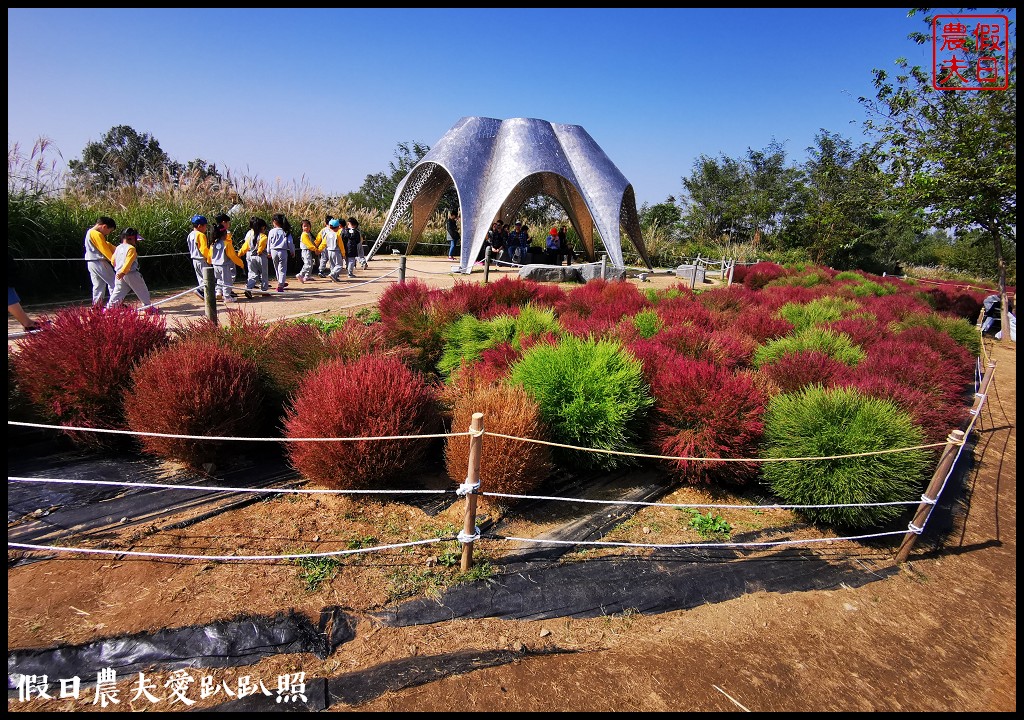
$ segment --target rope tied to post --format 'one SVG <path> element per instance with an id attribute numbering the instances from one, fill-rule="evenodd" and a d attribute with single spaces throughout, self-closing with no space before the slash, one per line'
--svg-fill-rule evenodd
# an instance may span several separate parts
<path id="1" fill-rule="evenodd" d="M 463 544 L 471 544 L 480 539 L 480 530 L 478 526 L 474 526 L 474 534 L 467 534 L 464 530 L 459 532 L 457 536 L 458 541 Z"/>
<path id="2" fill-rule="evenodd" d="M 911 521 L 908 525 L 908 531 L 914 534 L 919 535 L 923 533 L 924 528 L 916 525 Z"/>
<path id="3" fill-rule="evenodd" d="M 478 481 L 474 483 L 467 477 L 466 481 L 458 486 L 456 492 L 457 496 L 461 497 L 472 494 L 479 494 L 480 482 Z"/>
<path id="4" fill-rule="evenodd" d="M 921 502 L 925 504 L 936 506 L 938 498 L 930 498 L 925 494 L 921 494 Z"/>

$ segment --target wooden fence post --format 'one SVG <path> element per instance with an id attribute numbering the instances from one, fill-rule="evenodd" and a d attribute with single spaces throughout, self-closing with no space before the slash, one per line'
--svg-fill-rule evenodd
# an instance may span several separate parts
<path id="1" fill-rule="evenodd" d="M 915 515 L 907 534 L 901 544 L 896 557 L 897 564 L 906 561 L 919 533 L 924 527 L 938 498 L 938 494 L 958 454 L 957 446 L 965 442 L 965 433 L 960 430 L 954 430 L 949 435 L 938 465 Z M 979 416 L 994 374 L 995 362 L 990 360 L 978 391 L 975 394 L 974 404 L 970 412 L 972 416 Z"/>
<path id="2" fill-rule="evenodd" d="M 461 569 L 463 573 L 471 569 L 473 562 L 473 540 L 478 534 L 476 523 L 477 496 L 479 492 L 480 480 L 480 465 L 482 446 L 482 435 L 484 427 L 482 413 L 474 413 L 471 420 L 468 465 L 468 473 L 465 485 L 466 493 L 466 505 L 463 531 L 459 536 L 462 543 Z"/>
<path id="3" fill-rule="evenodd" d="M 216 296 L 216 279 L 213 266 L 208 266 L 203 269 L 204 275 L 204 289 L 205 311 L 206 316 L 214 325 L 218 324 Z"/>
<path id="4" fill-rule="evenodd" d="M 720 276 L 720 280 L 724 281 L 726 274 L 726 258 L 723 256 L 721 260 Z"/>
<path id="5" fill-rule="evenodd" d="M 901 563 L 906 561 L 918 535 L 922 532 L 936 502 L 940 491 L 958 453 L 958 447 L 964 442 L 964 433 L 959 430 L 953 430 L 949 435 L 938 464 L 906 534 L 898 550 L 896 557 L 896 562 Z"/>
<path id="6" fill-rule="evenodd" d="M 407 256 L 401 255 L 399 261 L 399 278 L 398 282 L 403 284 L 406 280 L 406 274 Z"/>
<path id="7" fill-rule="evenodd" d="M 484 284 L 487 284 L 489 280 L 489 273 L 491 261 L 491 247 L 487 246 L 485 249 L 484 270 Z"/>
<path id="8" fill-rule="evenodd" d="M 602 254 L 601 261 L 601 267 L 600 274 L 602 280 L 606 280 L 607 276 L 607 269 L 606 271 L 607 263 L 607 256 Z"/>
<path id="9" fill-rule="evenodd" d="M 735 260 L 731 260 L 728 272 L 728 276 L 727 287 L 732 285 L 734 273 L 734 269 L 736 262 Z"/>

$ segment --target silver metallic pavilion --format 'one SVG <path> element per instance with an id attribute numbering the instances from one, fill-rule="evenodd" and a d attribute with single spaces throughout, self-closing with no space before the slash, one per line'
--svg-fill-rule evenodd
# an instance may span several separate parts
<path id="1" fill-rule="evenodd" d="M 382 230 L 367 257 L 372 258 L 411 206 L 412 226 L 406 254 L 411 253 L 444 193 L 454 184 L 458 197 L 462 227 L 460 271 L 468 273 L 483 247 L 488 229 L 494 221 L 513 222 L 526 201 L 537 195 L 547 195 L 561 204 L 582 243 L 588 260 L 595 261 L 594 232 L 596 227 L 613 266 L 624 267 L 620 231 L 625 231 L 647 267 L 651 266 L 641 235 L 633 188 L 593 139 L 581 126 L 557 124 L 530 118 L 499 119 L 466 116 L 457 122 L 400 182 Z"/>

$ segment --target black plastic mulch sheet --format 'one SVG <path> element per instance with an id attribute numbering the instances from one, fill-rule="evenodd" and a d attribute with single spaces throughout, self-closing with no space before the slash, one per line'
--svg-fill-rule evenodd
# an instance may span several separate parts
<path id="1" fill-rule="evenodd" d="M 485 650 L 460 652 L 434 656 L 414 657 L 388 662 L 365 670 L 348 673 L 332 678 L 316 678 L 305 682 L 305 701 L 291 702 L 279 701 L 277 697 L 258 694 L 219 705 L 211 710 L 223 712 L 296 711 L 320 711 L 339 703 L 353 706 L 367 702 L 387 692 L 418 686 L 452 676 L 518 661 L 532 655 L 571 652 L 555 649 L 540 651 Z"/>
<path id="2" fill-rule="evenodd" d="M 318 627 L 304 616 L 291 611 L 270 616 L 245 616 L 212 623 L 109 638 L 80 645 L 43 649 L 12 650 L 8 655 L 8 689 L 16 688 L 18 675 L 46 675 L 52 678 L 80 677 L 87 682 L 103 669 L 112 668 L 119 675 L 153 668 L 172 669 L 187 667 L 226 667 L 252 665 L 267 656 L 290 653 L 311 653 L 322 659 L 355 636 L 355 621 L 335 606 L 322 610 Z"/>
<path id="3" fill-rule="evenodd" d="M 601 558 L 544 567 L 526 568 L 480 581 L 451 587 L 439 600 L 418 598 L 372 616 L 384 625 L 398 627 L 437 623 L 457 619 L 493 617 L 506 619 L 537 620 L 565 617 L 588 618 L 617 613 L 630 609 L 647 614 L 686 609 L 760 591 L 781 593 L 835 588 L 843 584 L 855 587 L 892 575 L 897 568 L 863 568 L 848 564 L 833 564 L 812 556 L 790 555 L 713 563 L 688 559 Z"/>

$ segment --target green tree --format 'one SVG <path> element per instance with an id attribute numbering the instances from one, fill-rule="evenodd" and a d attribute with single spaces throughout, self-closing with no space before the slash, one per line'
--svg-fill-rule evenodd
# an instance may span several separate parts
<path id="1" fill-rule="evenodd" d="M 781 246 L 806 248 L 814 262 L 842 269 L 860 268 L 874 272 L 892 271 L 913 247 L 917 234 L 915 230 L 923 230 L 919 221 L 915 224 L 914 215 L 894 206 L 891 200 L 891 176 L 883 171 L 872 148 L 865 144 L 855 148 L 850 140 L 823 128 L 815 137 L 815 144 L 807 149 L 808 159 L 799 169 L 799 178 L 788 211 L 789 218 L 780 238 Z"/>
<path id="2" fill-rule="evenodd" d="M 741 202 L 745 187 L 744 173 L 741 163 L 722 154 L 718 159 L 703 154 L 695 160 L 690 176 L 682 179 L 684 191 L 681 201 L 685 234 L 694 239 L 701 241 L 716 242 L 724 233 L 732 241 L 735 237 L 742 221 Z"/>
<path id="3" fill-rule="evenodd" d="M 417 142 L 399 142 L 394 155 L 395 159 L 390 163 L 387 171 L 367 175 L 359 190 L 349 194 L 348 198 L 356 205 L 385 212 L 389 211 L 397 186 L 401 181 L 430 150 L 430 146 Z"/>
<path id="4" fill-rule="evenodd" d="M 1009 88 L 1005 90 L 934 90 L 931 75 L 919 66 L 910 67 L 905 58 L 895 60 L 900 71 L 892 78 L 886 70 L 874 69 L 875 98 L 859 98 L 868 114 L 864 129 L 879 138 L 888 160 L 890 170 L 895 174 L 898 198 L 912 208 L 923 211 L 930 225 L 962 231 L 980 229 L 993 249 L 1003 309 L 1003 327 L 1007 327 L 1007 317 L 1005 245 L 1015 250 L 1016 198 L 1016 47 L 1009 44 L 1013 35 L 1012 24 L 1005 46 L 995 49 L 978 48 L 974 37 L 968 34 L 965 40 L 966 67 L 975 68 L 980 57 L 1007 58 Z M 932 16 L 923 17 L 929 31 L 913 33 L 908 38 L 920 45 L 931 41 Z M 964 87 L 980 84 L 977 76 L 966 70 Z"/>
<path id="5" fill-rule="evenodd" d="M 684 194 L 682 198 L 684 235 L 699 241 L 717 242 L 724 234 L 732 242 L 760 242 L 763 236 L 772 235 L 779 230 L 787 204 L 793 190 L 794 169 L 786 165 L 785 151 L 774 139 L 764 150 L 748 149 L 745 158 L 736 159 L 723 155 L 716 159 L 702 154 L 695 162 L 690 176 L 683 179 Z"/>
<path id="6" fill-rule="evenodd" d="M 642 227 L 647 228 L 654 224 L 666 228 L 673 228 L 682 219 L 682 214 L 674 196 L 668 196 L 665 201 L 651 205 L 643 203 L 639 211 L 639 220 Z"/>
<path id="7" fill-rule="evenodd" d="M 103 189 L 125 185 L 136 185 L 144 177 L 157 175 L 167 170 L 173 170 L 174 165 L 157 140 L 148 133 L 140 133 L 126 125 L 119 125 L 110 129 L 99 142 L 89 142 L 83 150 L 81 159 L 71 159 L 68 164 L 71 177 L 87 187 Z"/>
<path id="8" fill-rule="evenodd" d="M 786 156 L 782 145 L 774 140 L 763 150 L 748 149 L 744 167 L 747 188 L 741 203 L 746 221 L 751 233 L 751 240 L 756 244 L 760 242 L 763 234 L 770 234 L 777 230 L 783 214 L 783 209 L 792 190 L 792 182 L 795 172 L 793 168 L 786 166 Z"/>

